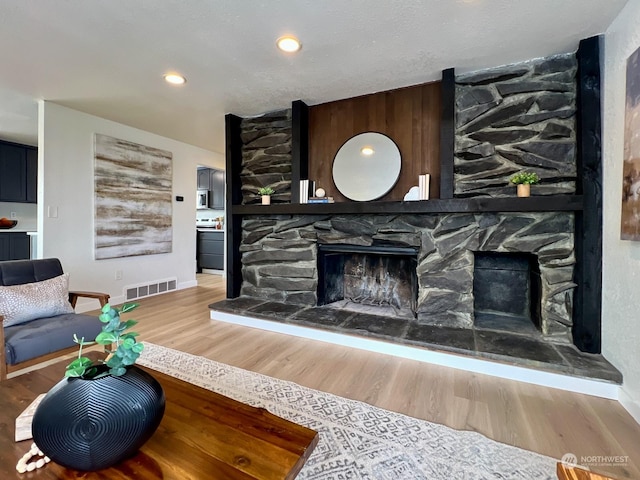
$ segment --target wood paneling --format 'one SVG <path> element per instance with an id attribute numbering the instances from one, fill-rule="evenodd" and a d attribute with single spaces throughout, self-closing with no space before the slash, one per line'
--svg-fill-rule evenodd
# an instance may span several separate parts
<path id="1" fill-rule="evenodd" d="M 381 132 L 393 139 L 400 149 L 402 160 L 402 167 L 400 177 L 393 189 L 379 200 L 384 201 L 402 200 L 404 196 L 411 186 L 418 186 L 418 174 L 431 173 L 430 198 L 439 198 L 440 172 L 440 132 L 441 98 L 440 81 L 416 86 L 383 92 L 309 107 L 309 179 L 317 181 L 317 186 L 324 188 L 329 196 L 333 196 L 337 202 L 350 201 L 338 192 L 331 177 L 333 160 L 340 147 L 352 136 L 369 131 Z"/>

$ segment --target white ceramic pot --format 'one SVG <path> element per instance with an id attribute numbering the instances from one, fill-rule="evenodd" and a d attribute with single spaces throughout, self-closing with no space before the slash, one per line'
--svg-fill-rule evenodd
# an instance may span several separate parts
<path id="1" fill-rule="evenodd" d="M 270 205 L 270 195 L 262 195 L 262 205 Z"/>

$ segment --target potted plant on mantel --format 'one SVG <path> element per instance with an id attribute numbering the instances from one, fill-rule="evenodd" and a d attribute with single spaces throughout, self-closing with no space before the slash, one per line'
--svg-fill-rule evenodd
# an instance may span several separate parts
<path id="1" fill-rule="evenodd" d="M 39 449 L 56 463 L 75 470 L 94 471 L 110 467 L 131 456 L 148 440 L 158 427 L 164 414 L 165 398 L 162 388 L 158 381 L 146 372 L 134 365 L 144 347 L 136 338 L 138 333 L 126 331 L 138 323 L 133 320 L 121 321 L 120 313 L 132 311 L 138 304 L 125 304 L 120 308 L 113 308 L 107 303 L 102 309 L 99 318 L 103 325 L 94 342 L 86 342 L 74 334 L 74 341 L 80 346 L 78 357 L 67 366 L 65 378 L 52 388 L 41 401 L 33 417 L 32 432 L 34 441 Z M 105 360 L 95 363 L 82 355 L 83 347 L 95 343 L 104 345 L 109 355 Z"/>
<path id="2" fill-rule="evenodd" d="M 267 186 L 268 187 L 261 187 L 258 191 L 262 198 L 262 204 L 265 205 L 270 205 L 271 201 L 270 200 L 270 196 L 276 192 L 271 187 Z"/>
<path id="3" fill-rule="evenodd" d="M 530 186 L 538 182 L 540 177 L 534 172 L 519 172 L 513 176 L 509 181 L 517 186 L 517 197 L 530 197 Z"/>

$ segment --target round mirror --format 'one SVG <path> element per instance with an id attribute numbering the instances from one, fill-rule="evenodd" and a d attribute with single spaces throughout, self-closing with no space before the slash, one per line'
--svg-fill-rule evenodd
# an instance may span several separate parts
<path id="1" fill-rule="evenodd" d="M 388 136 L 370 131 L 353 137 L 343 144 L 336 154 L 333 164 L 333 180 L 338 190 L 348 199 L 358 201 L 368 201 L 380 198 L 389 192 L 398 180 L 401 168 L 401 155 L 397 146 Z"/>

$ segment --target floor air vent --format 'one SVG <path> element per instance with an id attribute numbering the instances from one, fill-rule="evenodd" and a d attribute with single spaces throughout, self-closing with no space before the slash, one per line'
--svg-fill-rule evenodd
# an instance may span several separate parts
<path id="1" fill-rule="evenodd" d="M 135 286 L 129 286 L 125 287 L 125 297 L 127 301 L 139 298 L 151 296 L 167 292 L 168 291 L 176 290 L 177 282 L 177 278 L 172 278 L 147 284 L 143 284 Z"/>

